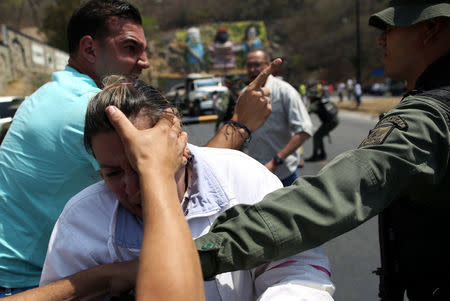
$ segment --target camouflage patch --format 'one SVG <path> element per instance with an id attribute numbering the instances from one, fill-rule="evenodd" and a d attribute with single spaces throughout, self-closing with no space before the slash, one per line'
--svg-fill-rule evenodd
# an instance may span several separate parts
<path id="1" fill-rule="evenodd" d="M 392 131 L 395 127 L 391 125 L 389 126 L 383 126 L 377 127 L 371 130 L 369 133 L 368 137 L 364 139 L 358 148 L 364 147 L 365 146 L 378 145 L 382 144 Z"/>
<path id="2" fill-rule="evenodd" d="M 388 126 L 393 125 L 397 128 L 402 130 L 406 130 L 408 129 L 408 125 L 405 120 L 401 117 L 397 115 L 393 115 L 381 119 L 377 124 L 375 127 L 376 128 L 380 127 L 384 127 Z"/>

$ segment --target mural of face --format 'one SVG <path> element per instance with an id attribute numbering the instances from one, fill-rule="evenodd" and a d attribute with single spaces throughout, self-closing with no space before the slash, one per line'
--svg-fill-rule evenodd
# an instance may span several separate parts
<path id="1" fill-rule="evenodd" d="M 201 41 L 200 37 L 200 33 L 199 29 L 195 27 L 190 27 L 187 32 L 188 40 L 194 43 L 200 43 Z"/>
<path id="2" fill-rule="evenodd" d="M 248 33 L 248 39 L 255 39 L 257 36 L 257 31 L 255 27 L 253 26 L 249 28 Z"/>

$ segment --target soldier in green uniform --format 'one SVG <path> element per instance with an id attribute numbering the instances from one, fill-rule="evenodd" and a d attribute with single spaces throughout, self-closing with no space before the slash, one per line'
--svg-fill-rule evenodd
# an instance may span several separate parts
<path id="1" fill-rule="evenodd" d="M 406 80 L 408 92 L 399 104 L 382 116 L 357 149 L 346 152 L 336 157 L 315 176 L 299 178 L 292 186 L 275 191 L 253 206 L 237 205 L 219 216 L 208 234 L 196 240 L 205 277 L 232 270 L 247 269 L 315 247 L 360 225 L 372 217 L 388 209 L 395 235 L 396 266 L 399 272 L 395 277 L 400 288 L 391 300 L 402 300 L 405 290 L 410 300 L 450 300 L 450 246 L 446 240 L 450 226 L 450 48 L 450 3 L 446 1 L 426 1 L 398 0 L 390 2 L 388 8 L 371 16 L 368 23 L 382 31 L 377 41 L 381 49 L 386 74 L 394 80 Z"/>
<path id="2" fill-rule="evenodd" d="M 328 135 L 335 128 L 336 128 L 339 122 L 338 115 L 338 109 L 329 98 L 323 98 L 319 90 L 313 88 L 308 92 L 308 96 L 310 103 L 308 109 L 308 113 L 313 113 L 317 114 L 321 122 L 320 126 L 314 134 L 313 137 L 313 153 L 311 157 L 305 159 L 305 162 L 312 162 L 326 159 L 327 156 L 324 147 L 323 138 Z"/>

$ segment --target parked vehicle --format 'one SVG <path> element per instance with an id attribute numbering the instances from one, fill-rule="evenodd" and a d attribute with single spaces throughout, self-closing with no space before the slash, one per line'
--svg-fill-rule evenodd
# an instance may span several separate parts
<path id="1" fill-rule="evenodd" d="M 224 86 L 222 78 L 206 74 L 189 74 L 183 83 L 178 84 L 172 87 L 166 95 L 166 97 L 182 110 L 187 112 L 187 114 L 194 116 L 198 116 L 205 112 L 215 113 L 215 105 L 214 100 L 221 96 L 221 95 L 227 92 L 228 88 Z"/>

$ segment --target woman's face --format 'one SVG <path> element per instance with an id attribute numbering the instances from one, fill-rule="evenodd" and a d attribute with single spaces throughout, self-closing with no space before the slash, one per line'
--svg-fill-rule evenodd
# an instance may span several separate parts
<path id="1" fill-rule="evenodd" d="M 139 178 L 137 174 L 133 169 L 130 164 L 125 153 L 122 143 L 118 134 L 114 131 L 99 133 L 92 138 L 92 148 L 100 167 L 101 174 L 107 186 L 115 195 L 122 206 L 137 216 L 142 217 L 141 197 L 140 193 Z M 137 129 L 146 129 L 152 127 L 148 118 L 138 118 L 132 121 Z"/>

